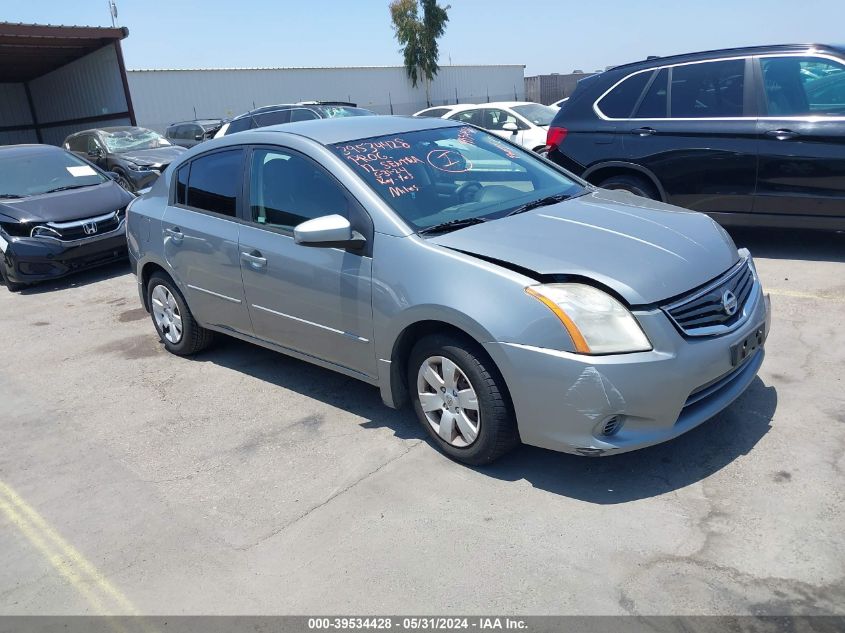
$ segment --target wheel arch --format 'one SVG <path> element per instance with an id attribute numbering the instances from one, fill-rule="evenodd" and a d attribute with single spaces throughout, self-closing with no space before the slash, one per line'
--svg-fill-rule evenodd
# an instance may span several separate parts
<path id="1" fill-rule="evenodd" d="M 650 170 L 640 165 L 624 161 L 609 161 L 592 165 L 584 171 L 581 177 L 591 183 L 597 185 L 602 181 L 610 177 L 617 175 L 637 175 L 645 177 L 655 188 L 662 202 L 667 202 L 667 196 L 665 190 L 656 175 Z"/>
<path id="2" fill-rule="evenodd" d="M 148 313 L 150 309 L 147 293 L 147 289 L 151 276 L 156 272 L 160 272 L 167 276 L 169 279 L 173 280 L 173 278 L 164 266 L 155 261 L 148 261 L 143 264 L 138 271 L 138 276 L 143 290 L 142 297 L 144 307 Z"/>
<path id="3" fill-rule="evenodd" d="M 395 338 L 390 357 L 388 381 L 382 387 L 382 396 L 386 404 L 395 408 L 401 408 L 409 402 L 410 393 L 408 383 L 407 367 L 412 349 L 417 342 L 426 336 L 436 334 L 449 335 L 466 340 L 473 347 L 473 351 L 489 361 L 491 371 L 496 373 L 507 391 L 507 386 L 497 365 L 484 348 L 482 337 L 472 334 L 469 329 L 437 318 L 425 318 L 413 322 L 406 325 Z"/>

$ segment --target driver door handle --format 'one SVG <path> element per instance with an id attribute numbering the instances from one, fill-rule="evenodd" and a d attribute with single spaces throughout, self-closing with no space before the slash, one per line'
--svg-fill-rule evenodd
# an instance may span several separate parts
<path id="1" fill-rule="evenodd" d="M 267 259 L 261 255 L 260 251 L 254 251 L 251 253 L 245 252 L 241 252 L 241 259 L 250 265 L 253 269 L 258 270 L 266 268 L 267 264 Z"/>
<path id="2" fill-rule="evenodd" d="M 800 136 L 799 133 L 789 129 L 777 129 L 773 130 L 765 131 L 765 135 L 769 137 L 773 137 L 779 140 L 789 140 Z"/>
<path id="3" fill-rule="evenodd" d="M 178 245 L 182 243 L 184 236 L 180 229 L 177 227 L 173 227 L 171 228 L 165 228 L 164 230 L 165 234 L 169 236 L 174 245 Z"/>
<path id="4" fill-rule="evenodd" d="M 631 130 L 631 133 L 643 137 L 653 135 L 658 131 L 651 127 L 642 127 Z"/>

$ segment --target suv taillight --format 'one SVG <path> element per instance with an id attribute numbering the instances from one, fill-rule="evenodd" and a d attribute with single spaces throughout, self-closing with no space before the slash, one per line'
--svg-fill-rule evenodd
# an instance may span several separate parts
<path id="1" fill-rule="evenodd" d="M 558 149 L 560 145 L 564 140 L 568 133 L 568 129 L 563 127 L 549 127 L 547 134 L 547 139 L 546 143 L 550 150 L 553 149 Z"/>

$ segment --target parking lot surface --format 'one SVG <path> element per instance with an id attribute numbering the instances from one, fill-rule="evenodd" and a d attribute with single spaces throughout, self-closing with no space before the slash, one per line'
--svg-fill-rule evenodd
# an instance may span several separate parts
<path id="1" fill-rule="evenodd" d="M 473 469 L 449 461 L 429 444 L 411 411 L 384 408 L 375 387 L 229 338 L 191 360 L 165 353 L 141 304 L 128 266 L 114 266 L 13 294 L 0 289 L 3 359 L 0 370 L 0 614 L 327 614 L 331 613 L 388 614 L 730 614 L 845 613 L 845 234 L 734 230 L 737 245 L 750 247 L 773 305 L 773 322 L 763 369 L 747 393 L 721 415 L 673 442 L 621 456 L 591 459 L 524 447 L 489 467 Z"/>

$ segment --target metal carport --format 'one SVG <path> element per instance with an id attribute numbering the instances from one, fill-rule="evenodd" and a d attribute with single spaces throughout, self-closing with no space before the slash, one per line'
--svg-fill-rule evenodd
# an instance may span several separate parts
<path id="1" fill-rule="evenodd" d="M 85 128 L 113 125 L 134 125 L 135 121 L 121 49 L 120 41 L 128 36 L 128 28 L 116 28 L 23 24 L 0 22 L 0 144 L 43 143 L 59 145 L 68 134 Z"/>

